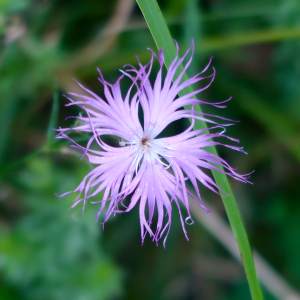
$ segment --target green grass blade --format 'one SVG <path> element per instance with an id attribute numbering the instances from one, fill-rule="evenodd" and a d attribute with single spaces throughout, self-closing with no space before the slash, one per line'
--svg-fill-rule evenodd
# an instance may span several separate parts
<path id="1" fill-rule="evenodd" d="M 202 15 L 198 6 L 197 0 L 190 0 L 185 2 L 184 13 L 184 20 L 183 27 L 184 31 L 183 38 L 184 49 L 188 49 L 191 44 L 191 40 L 193 39 L 202 45 L 203 30 L 202 25 Z M 192 63 L 187 71 L 187 76 L 193 75 L 198 73 L 197 66 L 200 65 L 200 56 L 199 52 L 194 52 L 193 61 L 193 65 Z"/>
<path id="2" fill-rule="evenodd" d="M 47 132 L 47 146 L 51 146 L 55 141 L 55 137 L 56 133 L 53 129 L 57 128 L 58 112 L 59 106 L 59 102 L 58 85 L 57 80 L 55 80 L 54 87 L 53 103 L 51 115 L 49 124 Z"/>
<path id="3" fill-rule="evenodd" d="M 257 277 L 254 263 L 249 242 L 247 236 L 238 208 L 226 176 L 219 172 L 213 171 L 213 175 L 218 186 L 231 196 L 229 196 L 222 198 L 230 224 L 236 238 L 243 262 L 253 300 L 259 300 L 263 299 L 261 289 Z M 163 16 L 159 7 L 155 0 L 136 0 L 144 16 L 158 48 L 164 50 L 165 60 L 166 67 L 168 67 L 176 55 L 176 50 L 169 31 Z M 206 123 L 197 121 L 195 127 L 196 129 L 201 128 L 206 128 Z M 212 147 L 209 149 L 212 153 L 217 154 L 216 148 Z M 191 86 L 187 89 L 185 89 L 185 93 L 188 93 L 192 91 Z M 178 72 L 182 71 L 182 67 L 177 71 Z M 184 80 L 188 79 L 186 75 L 183 79 Z M 197 110 L 200 111 L 200 106 Z"/>

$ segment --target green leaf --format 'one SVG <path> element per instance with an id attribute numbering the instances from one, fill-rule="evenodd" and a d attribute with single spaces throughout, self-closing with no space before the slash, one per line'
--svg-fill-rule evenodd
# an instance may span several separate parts
<path id="1" fill-rule="evenodd" d="M 257 277 L 254 263 L 249 242 L 238 208 L 226 176 L 219 172 L 213 171 L 213 175 L 218 186 L 227 193 L 230 195 L 222 198 L 231 227 L 236 238 L 243 262 L 253 300 L 259 300 L 263 298 L 260 286 Z M 165 60 L 166 67 L 168 67 L 176 55 L 176 50 L 169 31 L 163 16 L 157 3 L 155 0 L 137 0 L 138 5 L 139 5 L 158 48 L 164 50 Z M 201 121 L 197 121 L 195 125 L 195 129 L 206 128 L 205 122 Z M 210 149 L 212 154 L 217 154 L 216 148 L 212 147 Z M 184 93 L 188 93 L 192 91 L 191 87 L 185 89 Z M 177 70 L 177 74 L 183 70 L 182 66 Z M 186 75 L 182 78 L 184 80 L 188 79 Z M 199 112 L 201 107 L 196 107 Z"/>

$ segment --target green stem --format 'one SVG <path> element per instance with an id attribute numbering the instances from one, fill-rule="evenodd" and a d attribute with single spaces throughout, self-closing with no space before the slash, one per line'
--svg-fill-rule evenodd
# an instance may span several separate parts
<path id="1" fill-rule="evenodd" d="M 251 250 L 247 235 L 235 200 L 226 176 L 218 171 L 212 171 L 213 175 L 218 186 L 230 196 L 222 197 L 222 198 L 230 224 L 237 241 L 238 246 L 240 251 L 252 297 L 253 300 L 259 300 L 263 299 L 261 290 L 256 273 L 255 267 Z M 158 48 L 164 50 L 165 62 L 167 69 L 175 57 L 176 51 L 171 35 L 156 0 L 136 0 L 142 12 Z M 196 121 L 195 129 L 207 127 L 204 121 Z M 216 147 L 210 147 L 210 152 L 217 155 Z M 188 93 L 192 91 L 191 87 L 185 89 L 185 93 Z M 177 74 L 183 70 L 182 66 L 177 70 Z M 184 76 L 183 81 L 188 79 L 186 75 Z M 201 111 L 199 106 L 196 110 Z"/>
<path id="2" fill-rule="evenodd" d="M 59 107 L 59 95 L 57 79 L 56 81 L 55 79 L 54 88 L 53 103 L 52 110 L 48 127 L 47 136 L 47 147 L 49 147 L 54 143 L 56 142 L 55 138 L 56 132 L 54 129 L 57 128 L 58 113 Z"/>

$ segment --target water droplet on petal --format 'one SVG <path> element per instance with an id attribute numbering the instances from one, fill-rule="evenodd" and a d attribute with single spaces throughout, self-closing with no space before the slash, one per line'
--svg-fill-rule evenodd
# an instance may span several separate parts
<path id="1" fill-rule="evenodd" d="M 185 219 L 185 223 L 188 225 L 193 225 L 194 223 L 194 222 L 190 216 Z"/>

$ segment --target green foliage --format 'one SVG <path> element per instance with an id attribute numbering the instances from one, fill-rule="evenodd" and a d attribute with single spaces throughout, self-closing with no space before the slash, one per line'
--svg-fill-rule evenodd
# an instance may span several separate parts
<path id="1" fill-rule="evenodd" d="M 94 221 L 99 206 L 89 204 L 83 217 L 80 208 L 67 211 L 76 195 L 57 198 L 54 193 L 60 194 L 74 189 L 91 167 L 62 141 L 54 142 L 51 127 L 72 125 L 74 120 L 64 120 L 69 115 L 78 115 L 78 109 L 64 106 L 66 100 L 60 95 L 69 91 L 77 92 L 73 77 L 101 95 L 103 91 L 97 80 L 96 66 L 100 68 L 109 82 L 115 81 L 122 66 L 128 63 L 136 65 L 135 54 L 145 63 L 151 58 L 147 47 L 155 49 L 155 44 L 137 5 L 129 8 L 128 23 L 122 25 L 116 35 L 107 26 L 121 20 L 126 10 L 125 5 L 117 14 L 115 10 L 120 1 L 77 0 L 43 1 L 0 0 L 0 203 L 0 300 L 19 299 L 147 299 L 192 299 L 233 300 L 248 299 L 250 295 L 241 269 L 221 246 L 197 223 L 188 227 L 189 243 L 184 238 L 175 208 L 167 249 L 153 245 L 149 238 L 141 248 L 138 210 L 112 218 L 102 232 L 101 224 Z M 239 120 L 238 125 L 228 129 L 228 135 L 239 138 L 249 155 L 238 154 L 219 148 L 219 154 L 241 173 L 256 171 L 251 177 L 253 186 L 232 182 L 232 187 L 244 218 L 251 243 L 296 290 L 300 289 L 299 237 L 299 145 L 300 87 L 298 82 L 300 77 L 299 58 L 300 37 L 299 18 L 300 6 L 298 0 L 210 1 L 160 0 L 160 5 L 172 35 L 179 42 L 181 54 L 185 49 L 191 37 L 195 39 L 196 57 L 189 75 L 202 70 L 210 56 L 214 56 L 213 64 L 217 72 L 216 80 L 207 93 L 201 95 L 201 100 L 220 101 L 233 96 L 226 110 L 216 110 L 210 107 L 203 107 L 205 112 Z M 201 188 L 205 200 L 225 216 L 220 199 Z M 58 100 L 59 115 L 52 114 L 55 78 L 58 84 Z M 265 291 L 265 299 L 274 299 Z M 128 87 L 128 82 L 123 82 L 124 92 Z M 81 143 L 85 143 L 86 137 L 81 135 Z"/>
<path id="2" fill-rule="evenodd" d="M 66 173 L 49 159 L 44 157 L 32 160 L 25 168 L 16 174 L 16 180 L 15 184 L 19 186 L 19 191 L 24 195 L 22 200 L 26 203 L 26 214 L 18 219 L 7 231 L 2 229 L 0 243 L 0 266 L 11 286 L 18 287 L 19 292 L 26 299 L 108 299 L 121 293 L 120 272 L 101 248 L 98 242 L 100 226 L 95 225 L 95 211 L 87 209 L 83 218 L 79 210 L 68 214 L 68 207 L 72 201 L 70 197 L 71 202 L 54 197 L 53 191 L 68 189 L 72 188 L 79 176 L 74 176 L 70 173 L 66 181 Z M 82 174 L 80 167 L 76 170 Z"/>

